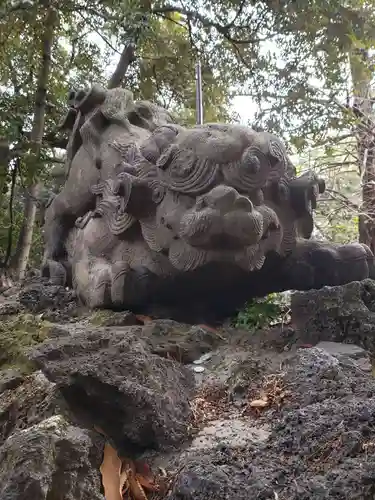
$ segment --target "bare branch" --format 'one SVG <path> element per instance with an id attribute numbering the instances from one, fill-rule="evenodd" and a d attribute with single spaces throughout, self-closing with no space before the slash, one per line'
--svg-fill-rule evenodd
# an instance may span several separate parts
<path id="1" fill-rule="evenodd" d="M 110 89 L 120 87 L 122 83 L 128 68 L 136 59 L 135 56 L 135 48 L 134 44 L 127 44 L 124 48 L 116 68 L 113 74 L 108 83 L 108 88 Z"/>
<path id="2" fill-rule="evenodd" d="M 198 12 L 193 11 L 183 8 L 175 6 L 166 6 L 164 7 L 156 8 L 151 10 L 151 14 L 157 15 L 158 16 L 167 14 L 178 13 L 185 16 L 189 20 L 193 20 L 197 21 L 201 23 L 203 27 L 208 28 L 213 28 L 225 38 L 230 42 L 234 44 L 252 44 L 258 42 L 259 40 L 252 38 L 243 39 L 239 40 L 232 37 L 230 33 L 231 23 L 224 26 L 216 22 L 209 19 Z"/>

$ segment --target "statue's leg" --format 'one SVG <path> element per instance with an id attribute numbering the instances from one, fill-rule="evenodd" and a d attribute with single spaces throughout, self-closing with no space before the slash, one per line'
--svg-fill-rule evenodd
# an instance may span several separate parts
<path id="1" fill-rule="evenodd" d="M 75 263 L 73 271 L 73 285 L 79 299 L 84 304 L 91 308 L 107 308 L 111 306 L 110 289 L 111 282 L 110 269 L 110 264 L 103 260 L 95 259 L 94 261 L 89 256 L 88 258 L 84 258 Z"/>
<path id="2" fill-rule="evenodd" d="M 146 303 L 148 298 L 152 295 L 152 284 L 154 275 L 149 269 L 142 267 L 132 268 L 126 263 L 118 261 L 112 265 L 111 272 L 111 295 L 112 305 L 117 308 L 124 308 L 140 306 Z"/>
<path id="3" fill-rule="evenodd" d="M 59 285 L 64 286 L 67 282 L 67 273 L 64 265 L 57 261 L 50 259 L 45 259 L 42 266 L 42 277 L 48 278 L 50 283 L 54 285 Z"/>
<path id="4" fill-rule="evenodd" d="M 80 211 L 74 205 L 68 205 L 63 191 L 57 195 L 52 201 L 46 212 L 45 219 L 45 223 L 43 229 L 44 233 L 45 247 L 42 269 L 42 275 L 47 276 L 56 281 L 61 274 L 60 270 L 55 277 L 55 271 L 63 266 L 66 272 L 67 284 L 70 285 L 70 269 L 67 268 L 68 257 L 66 247 L 67 237 L 74 226 L 78 216 L 85 215 L 93 204 L 95 199 L 92 194 L 85 192 L 81 199 L 86 201 L 83 207 Z"/>

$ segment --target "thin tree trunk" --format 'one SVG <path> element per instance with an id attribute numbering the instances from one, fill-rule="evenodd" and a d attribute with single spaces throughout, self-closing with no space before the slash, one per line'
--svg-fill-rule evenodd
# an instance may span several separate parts
<path id="1" fill-rule="evenodd" d="M 130 43 L 124 47 L 123 51 L 121 55 L 118 63 L 115 70 L 108 83 L 108 88 L 110 89 L 120 87 L 122 83 L 125 76 L 127 70 L 131 63 L 135 61 L 134 45 Z"/>
<path id="2" fill-rule="evenodd" d="M 55 30 L 58 18 L 57 11 L 51 5 L 47 9 L 44 23 L 45 29 L 42 40 L 41 62 L 38 74 L 33 123 L 30 139 L 31 147 L 31 158 L 30 167 L 37 170 L 40 157 L 41 146 L 44 132 L 46 104 L 46 96 L 47 88 L 51 67 L 51 54 L 54 38 Z M 11 266 L 18 280 L 24 279 L 32 242 L 34 226 L 37 208 L 37 200 L 39 192 L 39 184 L 37 180 L 28 185 L 25 194 L 25 198 L 23 218 L 23 222 L 19 236 L 15 253 Z M 33 172 L 33 178 L 37 173 Z"/>
<path id="3" fill-rule="evenodd" d="M 368 55 L 366 51 L 356 49 L 352 51 L 350 59 L 354 96 L 353 109 L 358 118 L 358 124 L 356 128 L 357 149 L 359 173 L 361 178 L 362 202 L 359 217 L 358 230 L 359 228 L 359 241 L 369 246 L 373 253 L 375 253 L 375 140 L 375 126 L 372 106 L 371 83 L 371 73 L 369 70 L 369 64 Z"/>

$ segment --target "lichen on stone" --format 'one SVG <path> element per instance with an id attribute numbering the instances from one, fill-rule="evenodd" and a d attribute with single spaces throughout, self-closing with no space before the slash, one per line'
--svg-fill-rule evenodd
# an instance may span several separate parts
<path id="1" fill-rule="evenodd" d="M 11 368 L 17 368 L 23 374 L 31 373 L 34 369 L 34 364 L 28 360 L 27 355 L 28 349 L 42 342 L 46 339 L 51 328 L 52 324 L 44 320 L 38 315 L 23 313 L 18 313 L 20 314 L 3 317 L 0 323 L 0 370 Z"/>

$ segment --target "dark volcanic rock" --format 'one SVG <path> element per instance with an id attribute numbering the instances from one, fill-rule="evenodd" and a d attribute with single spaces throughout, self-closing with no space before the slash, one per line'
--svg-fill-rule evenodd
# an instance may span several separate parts
<path id="1" fill-rule="evenodd" d="M 313 290 L 306 292 L 297 292 L 292 295 L 292 320 L 297 329 L 300 340 L 314 345 L 321 341 L 331 341 L 353 343 L 362 347 L 371 352 L 375 352 L 375 281 L 368 279 L 361 282 L 353 282 L 346 285 L 333 287 L 325 287 L 320 290 Z"/>
<path id="2" fill-rule="evenodd" d="M 62 286 L 47 284 L 42 281 L 26 285 L 19 293 L 19 301 L 22 306 L 35 313 L 48 310 L 58 310 L 61 316 L 63 312 L 67 317 L 77 307 L 76 296 L 75 292 Z"/>
<path id="3" fill-rule="evenodd" d="M 0 372 L 0 395 L 5 391 L 14 389 L 21 385 L 24 380 L 24 376 L 17 370 L 13 369 L 8 369 Z"/>
<path id="4" fill-rule="evenodd" d="M 101 482 L 99 469 L 102 459 L 103 443 L 100 437 L 91 432 L 70 425 L 60 416 L 54 416 L 36 425 L 20 431 L 9 437 L 0 449 L 0 496 L 1 500 L 104 500 L 101 490 Z"/>
<path id="5" fill-rule="evenodd" d="M 216 348 L 221 344 L 223 339 L 215 332 L 203 326 L 182 324 L 171 320 L 156 320 L 146 324 L 142 330 L 142 335 L 150 347 L 152 352 L 161 356 L 174 359 L 184 364 L 188 364 L 199 358 L 203 354 Z"/>
<path id="6" fill-rule="evenodd" d="M 191 413 L 188 400 L 194 386 L 193 374 L 187 369 L 173 361 L 151 354 L 143 342 L 137 338 L 137 332 L 141 327 L 115 329 L 100 328 L 85 332 L 79 332 L 74 335 L 53 339 L 41 345 L 32 356 L 49 379 L 56 382 L 73 412 L 89 424 L 98 426 L 111 438 L 120 451 L 124 450 L 127 454 L 149 448 L 162 448 L 178 444 L 186 437 Z"/>
<path id="7" fill-rule="evenodd" d="M 0 445 L 13 433 L 39 423 L 43 420 L 63 411 L 66 406 L 62 398 L 55 385 L 46 379 L 42 372 L 39 371 L 34 373 L 22 380 L 10 378 L 10 382 L 14 382 L 18 381 L 16 386 L 11 385 L 4 389 L 0 395 Z"/>
<path id="8" fill-rule="evenodd" d="M 15 314 L 19 313 L 22 309 L 22 307 L 19 301 L 15 298 L 10 298 L 0 297 L 0 316 L 6 316 Z"/>
<path id="9" fill-rule="evenodd" d="M 301 350 L 283 361 L 283 371 L 279 374 L 289 395 L 279 409 L 272 407 L 263 411 L 261 415 L 243 418 L 243 425 L 254 425 L 261 431 L 267 423 L 271 425 L 271 432 L 265 433 L 265 439 L 256 440 L 250 436 L 245 442 L 234 435 L 231 442 L 205 441 L 206 447 L 198 448 L 193 444 L 178 455 L 168 456 L 163 463 L 164 467 L 179 471 L 171 495 L 171 500 L 214 500 L 221 498 L 280 500 L 311 500 L 342 499 L 369 500 L 375 497 L 375 380 L 361 371 L 354 360 L 351 365 L 317 348 Z M 199 433 L 203 436 L 210 431 L 208 427 Z M 231 426 L 231 420 L 227 420 L 227 426 Z"/>

